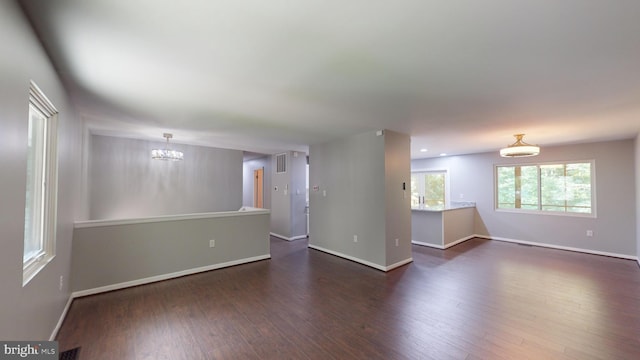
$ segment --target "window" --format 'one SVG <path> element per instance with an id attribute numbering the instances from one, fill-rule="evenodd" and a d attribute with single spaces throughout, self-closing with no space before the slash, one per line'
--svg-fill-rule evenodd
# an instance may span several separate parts
<path id="1" fill-rule="evenodd" d="M 593 215 L 594 168 L 593 161 L 575 162 L 540 164 L 496 166 L 496 208 L 508 210 L 527 210 L 537 212 Z"/>
<path id="2" fill-rule="evenodd" d="M 57 126 L 56 109 L 36 85 L 32 82 L 30 87 L 27 152 L 27 165 L 23 263 L 23 285 L 27 284 L 55 255 L 57 168 Z"/>
<path id="3" fill-rule="evenodd" d="M 418 207 L 422 206 L 426 207 L 443 208 L 447 202 L 446 191 L 446 171 L 426 171 L 422 172 L 413 172 L 411 178 L 411 207 Z"/>

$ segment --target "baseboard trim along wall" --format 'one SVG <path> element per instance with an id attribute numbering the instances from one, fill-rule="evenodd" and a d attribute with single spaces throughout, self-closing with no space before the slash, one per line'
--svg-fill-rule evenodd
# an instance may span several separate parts
<path id="1" fill-rule="evenodd" d="M 243 264 L 268 259 L 272 258 L 270 254 L 265 254 L 263 255 L 235 260 L 227 262 L 215 264 L 197 268 L 189 269 L 171 273 L 125 282 L 96 288 L 78 291 L 72 293 L 72 298 L 82 297 L 126 288 L 170 279 L 184 276 L 223 268 Z"/>
<path id="2" fill-rule="evenodd" d="M 49 341 L 54 341 L 65 319 L 73 300 L 74 299 L 72 295 L 71 295 L 68 300 L 58 321 L 49 339 Z"/>
<path id="3" fill-rule="evenodd" d="M 443 250 L 445 249 L 445 247 L 441 245 L 439 245 L 423 242 L 419 241 L 411 240 L 411 243 L 416 245 L 429 247 L 438 249 Z"/>
<path id="4" fill-rule="evenodd" d="M 476 234 L 463 238 L 444 246 L 412 240 L 412 244 L 440 249 L 442 250 L 446 249 L 475 237 L 489 240 L 493 240 L 514 243 L 530 245 L 561 250 L 571 251 L 590 254 L 613 257 L 631 260 L 636 260 L 640 267 L 640 258 L 636 256 L 614 253 L 578 248 L 554 245 L 550 244 L 535 242 L 492 236 Z"/>
<path id="5" fill-rule="evenodd" d="M 308 247 L 312 249 L 327 253 L 336 256 L 344 258 L 379 270 L 386 272 L 409 263 L 413 261 L 413 259 L 409 258 L 388 266 L 384 266 L 365 260 L 345 254 L 335 251 L 331 250 L 315 245 L 309 244 Z"/>
<path id="6" fill-rule="evenodd" d="M 470 235 L 445 245 L 438 245 L 419 241 L 413 240 L 411 240 L 411 243 L 417 245 L 431 247 L 439 249 L 444 250 L 473 238 L 477 236 L 475 235 Z"/>
<path id="7" fill-rule="evenodd" d="M 459 239 L 444 246 L 445 249 L 456 245 L 471 239 L 475 237 L 475 235 L 472 235 Z"/>
<path id="8" fill-rule="evenodd" d="M 562 250 L 605 256 L 620 258 L 630 260 L 638 260 L 637 256 L 614 253 L 593 250 L 580 248 L 561 246 L 543 243 L 520 240 L 507 238 L 490 236 L 484 235 L 480 235 L 476 234 L 474 237 L 482 238 L 492 240 L 536 246 L 555 249 Z"/>
<path id="9" fill-rule="evenodd" d="M 389 271 L 399 267 L 403 266 L 412 262 L 413 262 L 413 258 L 411 257 L 407 259 L 406 259 L 385 267 L 386 270 L 384 271 Z"/>
<path id="10" fill-rule="evenodd" d="M 307 235 L 302 235 L 291 237 L 286 237 L 286 236 L 271 232 L 270 231 L 270 235 L 275 237 L 289 241 L 293 241 L 307 238 Z"/>

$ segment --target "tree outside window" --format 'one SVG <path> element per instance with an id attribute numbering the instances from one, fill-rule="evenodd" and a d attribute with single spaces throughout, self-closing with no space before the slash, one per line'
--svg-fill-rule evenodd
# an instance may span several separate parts
<path id="1" fill-rule="evenodd" d="M 547 212 L 593 214 L 592 200 L 593 180 L 592 172 L 593 168 L 592 162 L 578 162 L 576 163 L 561 163 L 533 165 L 512 165 L 496 167 L 496 181 L 497 209 L 508 209 Z"/>
<path id="2" fill-rule="evenodd" d="M 411 206 L 414 207 L 439 208 L 444 208 L 447 200 L 446 191 L 446 171 L 425 171 L 423 172 L 416 172 L 412 173 L 411 182 Z"/>

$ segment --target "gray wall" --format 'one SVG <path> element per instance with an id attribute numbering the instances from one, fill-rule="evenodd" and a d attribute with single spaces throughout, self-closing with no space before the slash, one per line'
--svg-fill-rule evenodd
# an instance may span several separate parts
<path id="1" fill-rule="evenodd" d="M 411 217 L 409 203 L 409 196 L 404 197 L 402 191 L 402 182 L 408 182 L 410 178 L 408 136 L 397 134 L 385 130 L 384 136 L 377 136 L 375 131 L 365 133 L 323 144 L 318 144 L 310 146 L 310 232 L 309 243 L 311 247 L 318 247 L 355 260 L 383 267 L 411 257 L 410 244 Z M 395 238 L 399 238 L 402 246 L 395 248 Z M 358 236 L 358 241 L 354 243 L 354 235 Z M 314 186 L 319 186 L 318 190 L 314 191 Z"/>
<path id="2" fill-rule="evenodd" d="M 243 206 L 253 206 L 253 171 L 264 167 L 263 179 L 264 183 L 263 196 L 263 207 L 267 209 L 271 209 L 271 156 L 266 156 L 261 158 L 245 161 L 243 164 Z"/>
<path id="3" fill-rule="evenodd" d="M 376 135 L 375 131 L 358 135 L 322 144 L 311 145 L 309 166 L 310 180 L 310 221 L 309 242 L 310 246 L 316 246 L 382 266 L 386 266 L 385 245 L 385 214 L 384 137 Z M 354 234 L 358 236 L 358 242 L 353 241 Z M 314 186 L 319 186 L 318 191 L 314 191 Z"/>
<path id="4" fill-rule="evenodd" d="M 412 169 L 449 168 L 451 196 L 453 200 L 475 201 L 477 210 L 475 225 L 475 234 L 567 247 L 632 256 L 636 256 L 636 184 L 634 168 L 634 145 L 633 140 L 615 141 L 551 147 L 543 147 L 540 155 L 532 158 L 512 159 L 501 158 L 497 152 L 417 160 L 412 161 Z M 494 164 L 530 163 L 578 160 L 595 160 L 596 178 L 596 194 L 597 218 L 500 212 L 494 211 Z M 586 230 L 593 230 L 593 237 L 586 237 Z"/>
<path id="5" fill-rule="evenodd" d="M 461 208 L 459 209 L 443 211 L 442 217 L 443 223 L 443 232 L 444 238 L 443 242 L 445 247 L 449 247 L 456 242 L 474 235 L 475 231 L 474 220 L 475 212 L 475 208 Z"/>
<path id="6" fill-rule="evenodd" d="M 79 227 L 75 229 L 73 243 L 73 292 L 97 288 L 204 267 L 262 256 L 270 255 L 269 240 L 269 214 L 267 210 L 232 214 L 227 216 L 105 226 Z M 215 239 L 215 246 L 210 249 L 209 244 L 210 239 Z"/>
<path id="7" fill-rule="evenodd" d="M 152 149 L 165 147 L 165 143 L 107 136 L 92 135 L 91 140 L 91 148 L 89 176 L 89 219 L 115 219 L 204 212 L 233 211 L 242 207 L 242 151 L 175 144 L 171 144 L 171 148 L 184 152 L 184 160 L 180 162 L 152 160 L 150 154 Z"/>
<path id="8" fill-rule="evenodd" d="M 286 157 L 286 173 L 276 173 L 276 155 L 272 156 L 271 163 L 271 167 L 272 171 L 271 176 L 271 232 L 289 239 L 304 236 L 306 236 L 306 217 L 305 213 L 306 197 L 306 153 L 289 151 Z"/>
<path id="9" fill-rule="evenodd" d="M 412 226 L 411 230 L 412 236 L 412 240 L 420 243 L 424 243 L 434 245 L 435 247 L 442 248 L 444 247 L 443 227 L 443 211 L 416 211 L 412 211 Z"/>
<path id="10" fill-rule="evenodd" d="M 0 42 L 4 50 L 0 58 L 0 141 L 3 147 L 0 157 L 0 226 L 1 240 L 0 263 L 3 267 L 0 276 L 0 340 L 45 340 L 49 338 L 57 323 L 69 298 L 70 293 L 68 283 L 70 271 L 73 222 L 80 205 L 80 178 L 82 126 L 69 103 L 64 89 L 24 16 L 13 1 L 0 1 Z M 58 109 L 58 196 L 56 246 L 56 257 L 23 288 L 22 283 L 22 266 L 26 180 L 29 85 L 30 79 L 34 81 Z M 63 290 L 57 289 L 61 275 L 64 280 Z"/>
<path id="11" fill-rule="evenodd" d="M 387 130 L 384 131 L 385 146 L 385 171 L 386 247 L 386 266 L 411 258 L 411 227 L 410 188 L 411 181 L 410 172 L 411 168 L 410 159 L 410 137 L 406 135 Z M 398 238 L 398 247 L 394 242 Z M 405 183 L 405 190 L 401 187 Z"/>

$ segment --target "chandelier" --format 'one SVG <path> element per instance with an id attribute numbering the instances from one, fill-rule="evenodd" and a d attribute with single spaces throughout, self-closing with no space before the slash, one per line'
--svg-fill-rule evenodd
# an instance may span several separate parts
<path id="1" fill-rule="evenodd" d="M 164 133 L 163 136 L 166 140 L 166 149 L 155 149 L 151 151 L 151 155 L 152 159 L 160 160 L 164 160 L 179 161 L 183 160 L 183 154 L 181 151 L 173 150 L 169 149 L 169 140 L 174 136 L 170 133 Z"/>
<path id="2" fill-rule="evenodd" d="M 526 143 L 522 140 L 525 134 L 515 134 L 516 142 L 500 150 L 500 155 L 503 157 L 522 157 L 535 156 L 539 154 L 540 150 L 539 146 Z"/>

